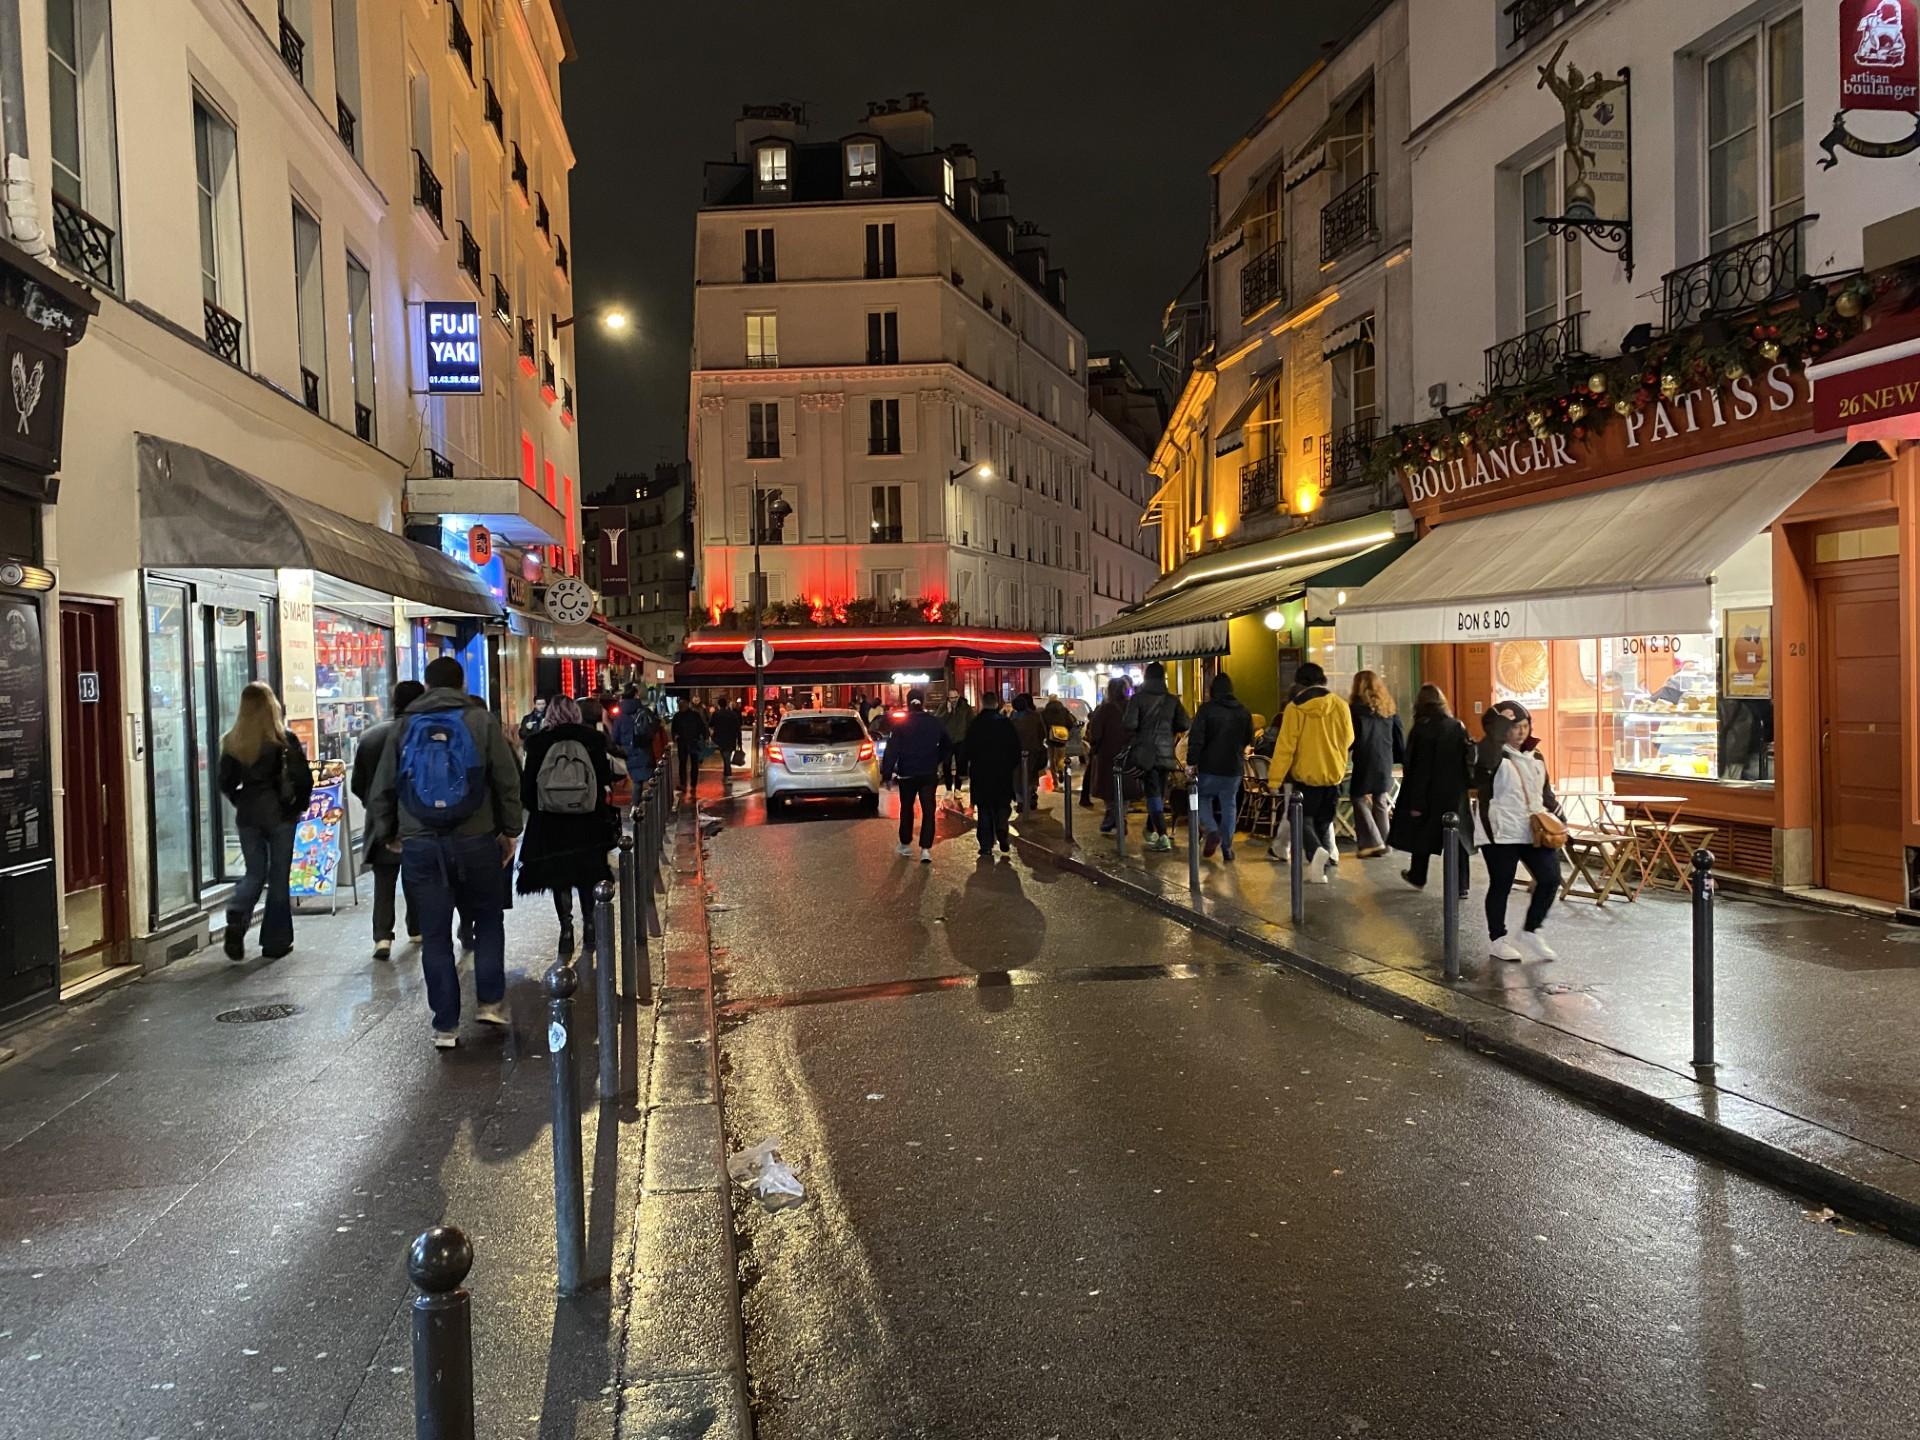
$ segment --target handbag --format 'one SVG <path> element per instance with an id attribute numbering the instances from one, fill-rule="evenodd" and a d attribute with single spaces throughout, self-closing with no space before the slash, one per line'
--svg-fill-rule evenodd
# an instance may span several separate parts
<path id="1" fill-rule="evenodd" d="M 728 759 L 729 766 L 733 768 L 744 768 L 746 764 L 746 756 L 743 748 L 736 745 L 730 753 Z"/>
<path id="2" fill-rule="evenodd" d="M 1533 846 L 1554 851 L 1566 849 L 1569 839 L 1569 828 L 1561 818 L 1546 811 L 1538 811 L 1529 816 Z"/>

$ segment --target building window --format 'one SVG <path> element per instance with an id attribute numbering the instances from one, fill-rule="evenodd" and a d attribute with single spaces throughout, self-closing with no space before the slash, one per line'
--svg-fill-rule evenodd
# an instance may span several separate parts
<path id="1" fill-rule="evenodd" d="M 1583 290 L 1582 267 L 1583 250 L 1574 231 L 1560 238 L 1550 235 L 1543 219 L 1564 214 L 1563 153 L 1557 150 L 1552 157 L 1525 172 L 1522 179 L 1523 283 L 1523 331 L 1531 331 L 1580 311 Z"/>
<path id="2" fill-rule="evenodd" d="M 876 399 L 870 401 L 869 455 L 897 455 L 902 453 L 899 399 Z"/>
<path id="3" fill-rule="evenodd" d="M 207 340 L 215 352 L 236 365 L 244 365 L 244 291 L 237 167 L 237 135 L 232 125 L 196 93 L 193 104 L 201 269 Z"/>
<path id="4" fill-rule="evenodd" d="M 748 459 L 775 459 L 781 456 L 780 429 L 780 407 L 778 402 L 751 402 L 749 408 Z"/>
<path id="5" fill-rule="evenodd" d="M 846 174 L 850 183 L 857 186 L 876 185 L 879 177 L 878 143 L 873 141 L 857 141 L 848 143 L 846 147 Z"/>
<path id="6" fill-rule="evenodd" d="M 951 210 L 955 208 L 957 191 L 955 167 L 951 159 L 942 158 L 942 192 L 945 205 Z"/>
<path id="7" fill-rule="evenodd" d="M 757 227 L 745 230 L 743 275 L 746 283 L 772 283 L 776 278 L 775 232 L 772 227 Z"/>
<path id="8" fill-rule="evenodd" d="M 971 461 L 973 419 L 972 412 L 963 406 L 956 404 L 953 408 L 954 452 L 959 461 L 964 463 Z"/>
<path id="9" fill-rule="evenodd" d="M 373 316 L 370 274 L 364 265 L 349 253 L 346 260 L 349 356 L 352 377 L 356 433 L 362 440 L 373 442 L 376 438 Z"/>
<path id="10" fill-rule="evenodd" d="M 317 414 L 326 414 L 325 313 L 321 233 L 319 223 L 297 202 L 292 205 L 296 322 L 303 404 Z"/>
<path id="11" fill-rule="evenodd" d="M 898 313 L 893 311 L 869 312 L 867 319 L 867 364 L 874 365 L 899 363 L 899 350 Z"/>
<path id="12" fill-rule="evenodd" d="M 746 363 L 748 368 L 776 368 L 778 364 L 777 316 L 771 313 L 754 313 L 746 316 Z"/>
<path id="13" fill-rule="evenodd" d="M 357 0 L 333 0 L 331 11 L 332 19 L 336 98 L 335 112 L 338 135 L 349 153 L 358 158 L 360 154 L 358 117 L 362 107 L 358 45 Z"/>
<path id="14" fill-rule="evenodd" d="M 420 69 L 409 68 L 408 77 L 409 119 L 412 145 L 430 169 L 434 158 L 431 85 Z"/>
<path id="15" fill-rule="evenodd" d="M 57 253 L 64 264 L 94 283 L 113 289 L 117 282 L 117 170 L 108 0 L 47 0 L 49 88 L 54 235 Z"/>
<path id="16" fill-rule="evenodd" d="M 790 511 L 780 490 L 755 487 L 752 492 L 756 530 L 758 542 L 763 545 L 778 545 L 784 543 L 784 523 Z M 777 577 L 767 577 L 768 600 L 778 599 L 772 589 Z"/>
<path id="17" fill-rule="evenodd" d="M 1373 88 L 1370 82 L 1363 91 L 1349 100 L 1333 121 L 1327 143 L 1327 155 L 1334 194 L 1339 195 L 1375 172 L 1375 105 Z"/>
<path id="18" fill-rule="evenodd" d="M 789 185 L 789 147 L 782 145 L 762 145 L 757 152 L 757 171 L 758 187 L 762 192 L 785 193 Z"/>
<path id="19" fill-rule="evenodd" d="M 1805 211 L 1804 132 L 1801 16 L 1797 12 L 1750 31 L 1707 62 L 1707 251 L 1714 253 L 1801 218 Z"/>
<path id="20" fill-rule="evenodd" d="M 870 505 L 870 537 L 875 543 L 899 543 L 903 538 L 903 512 L 902 485 L 893 484 L 872 486 Z"/>
<path id="21" fill-rule="evenodd" d="M 865 278 L 894 278 L 897 274 L 896 228 L 893 223 L 875 223 L 866 226 L 866 255 Z"/>
<path id="22" fill-rule="evenodd" d="M 896 604 L 907 598 L 904 592 L 904 570 L 877 570 L 872 573 L 872 595 L 875 600 L 885 604 Z"/>

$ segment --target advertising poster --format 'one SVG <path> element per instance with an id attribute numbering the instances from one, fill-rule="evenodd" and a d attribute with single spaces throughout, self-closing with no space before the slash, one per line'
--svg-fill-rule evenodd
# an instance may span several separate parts
<path id="1" fill-rule="evenodd" d="M 347 827 L 345 808 L 346 777 L 343 772 L 316 782 L 308 808 L 296 825 L 291 871 L 291 894 L 295 897 L 334 897 Z"/>
<path id="2" fill-rule="evenodd" d="M 50 762 L 47 747 L 46 680 L 39 609 L 33 601 L 8 597 L 0 601 L 0 868 L 42 861 L 51 856 Z"/>
<path id="3" fill-rule="evenodd" d="M 1724 699 L 1770 699 L 1772 646 L 1771 608 L 1731 609 L 1724 612 L 1722 632 L 1726 649 L 1726 662 L 1722 670 Z"/>

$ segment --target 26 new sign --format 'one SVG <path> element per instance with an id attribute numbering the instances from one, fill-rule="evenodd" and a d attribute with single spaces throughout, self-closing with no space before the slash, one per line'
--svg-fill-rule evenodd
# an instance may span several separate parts
<path id="1" fill-rule="evenodd" d="M 481 335 L 479 308 L 476 302 L 429 302 L 422 305 L 427 355 L 426 390 L 429 395 L 478 394 L 482 392 Z"/>

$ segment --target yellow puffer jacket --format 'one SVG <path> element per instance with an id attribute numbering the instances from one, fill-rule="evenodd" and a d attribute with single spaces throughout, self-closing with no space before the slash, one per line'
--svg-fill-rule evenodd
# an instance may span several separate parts
<path id="1" fill-rule="evenodd" d="M 1269 774 L 1274 778 L 1287 778 L 1297 784 L 1320 787 L 1337 786 L 1346 776 L 1354 734 L 1350 706 L 1323 688 L 1315 687 L 1295 698 L 1286 708 Z"/>

